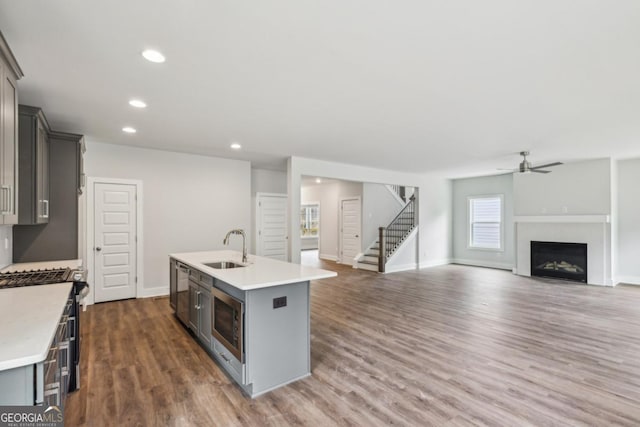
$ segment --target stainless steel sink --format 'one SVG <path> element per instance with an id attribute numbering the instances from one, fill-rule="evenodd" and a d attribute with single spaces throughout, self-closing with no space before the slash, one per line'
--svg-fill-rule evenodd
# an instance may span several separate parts
<path id="1" fill-rule="evenodd" d="M 220 261 L 218 262 L 204 263 L 204 265 L 215 269 L 229 269 L 234 268 L 245 267 L 245 265 L 239 264 L 232 261 Z"/>

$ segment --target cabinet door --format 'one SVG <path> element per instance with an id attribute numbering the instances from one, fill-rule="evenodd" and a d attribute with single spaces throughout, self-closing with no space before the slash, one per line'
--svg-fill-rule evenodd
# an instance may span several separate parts
<path id="1" fill-rule="evenodd" d="M 199 331 L 198 338 L 209 347 L 211 343 L 211 295 L 209 290 L 204 288 L 200 288 L 200 299 L 199 322 Z"/>
<path id="2" fill-rule="evenodd" d="M 174 259 L 170 259 L 170 265 L 169 269 L 170 277 L 170 296 L 169 300 L 170 304 L 174 311 L 176 310 L 177 302 L 177 263 Z"/>
<path id="3" fill-rule="evenodd" d="M 37 160 L 36 183 L 36 209 L 37 213 L 36 220 L 37 223 L 47 223 L 49 218 L 49 144 L 47 131 L 42 123 L 38 120 L 36 155 Z"/>
<path id="4" fill-rule="evenodd" d="M 201 293 L 200 288 L 197 283 L 190 280 L 189 283 L 189 322 L 190 326 L 194 333 L 198 334 L 198 329 L 200 301 L 200 297 Z"/>
<path id="5" fill-rule="evenodd" d="M 0 74 L 2 77 L 1 90 L 0 127 L 2 135 L 0 138 L 1 156 L 0 154 L 1 194 L 1 199 L 2 219 L 0 219 L 0 223 L 7 224 L 17 224 L 18 220 L 17 209 L 17 171 L 16 167 L 17 161 L 17 156 L 18 103 L 17 82 L 8 68 L 3 64 Z"/>

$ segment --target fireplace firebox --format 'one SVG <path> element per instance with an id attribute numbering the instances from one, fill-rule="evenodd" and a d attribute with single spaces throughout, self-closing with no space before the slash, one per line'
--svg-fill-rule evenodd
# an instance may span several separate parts
<path id="1" fill-rule="evenodd" d="M 555 278 L 586 283 L 587 283 L 587 244 L 577 243 L 551 242 L 531 241 L 531 276 Z"/>

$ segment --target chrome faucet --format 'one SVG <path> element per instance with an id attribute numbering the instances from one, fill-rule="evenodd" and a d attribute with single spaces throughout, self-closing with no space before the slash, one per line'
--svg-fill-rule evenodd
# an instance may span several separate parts
<path id="1" fill-rule="evenodd" d="M 223 241 L 223 245 L 228 245 L 229 241 L 230 235 L 234 234 L 237 235 L 241 235 L 243 239 L 242 261 L 243 263 L 247 263 L 247 255 L 246 238 L 244 230 L 240 229 L 233 229 L 227 233 Z"/>

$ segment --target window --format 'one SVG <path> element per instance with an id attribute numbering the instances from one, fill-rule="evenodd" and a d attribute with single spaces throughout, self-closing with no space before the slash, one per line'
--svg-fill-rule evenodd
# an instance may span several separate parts
<path id="1" fill-rule="evenodd" d="M 473 248 L 502 250 L 502 213 L 503 199 L 502 195 L 469 197 L 469 246 Z"/>
<path id="2" fill-rule="evenodd" d="M 319 204 L 307 204 L 305 205 L 301 205 L 300 216 L 301 237 L 318 237 L 319 221 Z"/>

